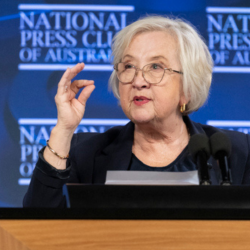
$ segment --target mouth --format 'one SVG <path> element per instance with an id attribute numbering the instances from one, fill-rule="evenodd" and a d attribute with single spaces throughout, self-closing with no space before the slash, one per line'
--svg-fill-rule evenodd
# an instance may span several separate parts
<path id="1" fill-rule="evenodd" d="M 149 98 L 142 96 L 135 96 L 133 99 L 133 101 L 138 101 L 151 100 Z"/>
<path id="2" fill-rule="evenodd" d="M 136 96 L 133 98 L 133 102 L 138 106 L 140 106 L 149 102 L 150 100 L 150 99 L 144 96 Z"/>

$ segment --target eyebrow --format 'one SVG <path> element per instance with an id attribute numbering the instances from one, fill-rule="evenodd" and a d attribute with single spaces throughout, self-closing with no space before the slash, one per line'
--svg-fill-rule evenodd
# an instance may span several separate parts
<path id="1" fill-rule="evenodd" d="M 163 59 L 167 61 L 168 63 L 168 59 L 166 57 L 159 55 L 160 56 L 155 56 L 151 58 L 149 58 L 153 60 L 158 59 Z"/>
<path id="2" fill-rule="evenodd" d="M 122 60 L 127 57 L 131 58 L 135 58 L 134 57 L 128 54 L 126 55 L 123 57 L 122 56 Z"/>
<path id="3" fill-rule="evenodd" d="M 163 59 L 167 61 L 168 63 L 168 59 L 165 57 L 160 55 L 158 56 L 154 56 L 150 58 L 150 60 Z M 134 59 L 134 57 L 128 54 L 126 55 L 121 59 L 124 60 L 124 58 L 128 57 L 132 59 Z"/>

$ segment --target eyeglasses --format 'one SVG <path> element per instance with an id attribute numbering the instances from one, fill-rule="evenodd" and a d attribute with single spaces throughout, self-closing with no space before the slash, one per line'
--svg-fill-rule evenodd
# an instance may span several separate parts
<path id="1" fill-rule="evenodd" d="M 165 68 L 160 64 L 156 63 L 152 63 L 145 65 L 142 69 L 138 68 L 133 65 L 129 63 L 119 63 L 114 66 L 114 68 L 116 71 L 117 76 L 120 82 L 125 84 L 133 82 L 134 78 L 138 71 L 142 71 L 142 74 L 146 82 L 150 84 L 157 84 L 161 82 L 163 78 L 166 71 L 173 73 L 183 74 L 183 72 L 174 70 L 171 68 Z"/>

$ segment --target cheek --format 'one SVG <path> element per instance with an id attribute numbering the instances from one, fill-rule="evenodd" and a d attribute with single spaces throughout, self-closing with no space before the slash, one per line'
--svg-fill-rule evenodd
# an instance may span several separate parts
<path id="1" fill-rule="evenodd" d="M 119 90 L 120 98 L 120 102 L 122 109 L 123 109 L 129 105 L 129 94 L 130 92 L 127 86 L 122 86 L 124 85 L 119 84 Z"/>
<path id="2" fill-rule="evenodd" d="M 180 96 L 179 89 L 177 88 L 167 88 L 165 89 L 161 89 L 161 90 L 154 94 L 154 105 L 158 112 L 166 112 L 166 110 L 170 110 L 175 109 L 178 105 L 180 100 Z"/>
<path id="3" fill-rule="evenodd" d="M 123 85 L 119 84 L 119 89 L 120 99 L 127 100 L 129 99 L 129 92 L 130 94 L 129 87 L 127 85 Z"/>

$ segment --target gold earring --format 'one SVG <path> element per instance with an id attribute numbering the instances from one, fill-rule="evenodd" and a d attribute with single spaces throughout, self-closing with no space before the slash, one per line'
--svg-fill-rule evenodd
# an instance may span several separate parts
<path id="1" fill-rule="evenodd" d="M 183 113 L 186 111 L 186 104 L 184 102 L 184 104 L 180 106 L 180 112 Z"/>

